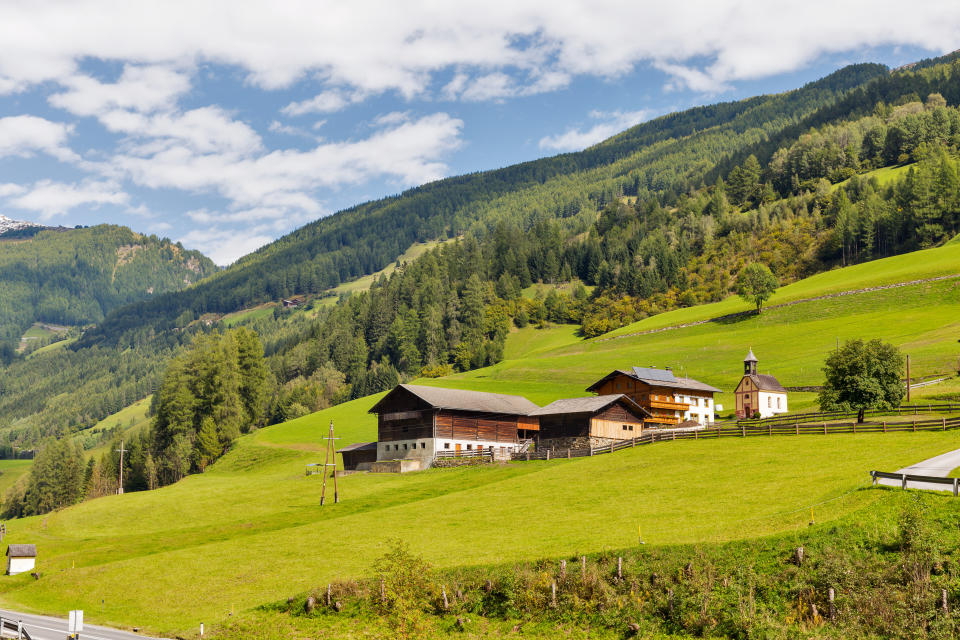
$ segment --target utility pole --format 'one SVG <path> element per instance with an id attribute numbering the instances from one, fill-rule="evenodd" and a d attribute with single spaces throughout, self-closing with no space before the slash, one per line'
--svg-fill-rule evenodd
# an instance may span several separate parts
<path id="1" fill-rule="evenodd" d="M 116 451 L 120 453 L 119 474 L 117 495 L 124 493 L 123 486 L 123 456 L 126 451 L 128 451 L 124 449 L 124 443 L 122 439 L 121 443 L 120 448 Z"/>
<path id="2" fill-rule="evenodd" d="M 328 436 L 323 439 L 327 440 L 326 454 L 323 472 L 322 487 L 320 505 L 323 506 L 325 501 L 325 492 L 327 473 L 327 467 L 333 467 L 334 489 L 334 498 L 335 504 L 339 502 L 337 483 L 336 466 L 336 453 L 333 441 L 340 438 L 334 438 L 333 425 L 332 419 L 329 426 L 329 431 Z"/>
<path id="3" fill-rule="evenodd" d="M 910 358 L 909 353 L 906 357 L 906 374 L 907 380 L 906 399 L 908 403 L 911 401 L 911 377 L 910 362 Z"/>

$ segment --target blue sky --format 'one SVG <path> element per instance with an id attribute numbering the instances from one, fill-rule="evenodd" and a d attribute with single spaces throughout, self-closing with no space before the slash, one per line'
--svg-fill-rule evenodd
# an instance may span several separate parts
<path id="1" fill-rule="evenodd" d="M 792 89 L 852 62 L 873 61 L 895 66 L 955 49 L 960 31 L 960 3 L 934 1 L 910 7 L 886 0 L 791 3 L 765 2 L 472 2 L 321 2 L 183 1 L 115 3 L 102 0 L 0 4 L 0 204 L 2 215 L 56 225 L 114 223 L 178 240 L 225 264 L 305 223 L 357 203 L 441 177 L 500 166 L 588 146 L 638 122 L 691 106 Z"/>

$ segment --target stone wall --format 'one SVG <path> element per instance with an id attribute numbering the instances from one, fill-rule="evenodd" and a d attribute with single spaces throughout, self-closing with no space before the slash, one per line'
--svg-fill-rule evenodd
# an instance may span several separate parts
<path id="1" fill-rule="evenodd" d="M 558 438 L 540 439 L 537 445 L 537 450 L 541 451 L 552 448 L 559 457 L 567 449 L 578 449 L 597 448 L 607 446 L 620 440 L 596 437 L 579 436 L 577 437 L 564 437 Z"/>

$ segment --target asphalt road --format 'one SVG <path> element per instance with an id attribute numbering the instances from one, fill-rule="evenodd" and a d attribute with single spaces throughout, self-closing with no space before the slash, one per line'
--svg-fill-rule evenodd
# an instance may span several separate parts
<path id="1" fill-rule="evenodd" d="M 68 635 L 68 619 L 19 613 L 0 609 L 0 616 L 5 620 L 22 621 L 23 625 L 33 640 L 65 640 Z M 149 637 L 129 632 L 84 623 L 84 629 L 79 635 L 81 640 L 135 640 Z M 7 628 L 3 634 L 5 638 L 16 637 L 16 632 L 11 633 Z"/>
<path id="2" fill-rule="evenodd" d="M 955 450 L 923 461 L 902 469 L 898 469 L 895 473 L 941 477 L 946 477 L 954 469 L 960 467 L 960 450 Z M 953 491 L 950 487 L 938 484 L 910 481 L 907 488 L 941 491 Z M 894 486 L 900 487 L 900 481 L 891 479 L 878 479 L 879 484 Z"/>

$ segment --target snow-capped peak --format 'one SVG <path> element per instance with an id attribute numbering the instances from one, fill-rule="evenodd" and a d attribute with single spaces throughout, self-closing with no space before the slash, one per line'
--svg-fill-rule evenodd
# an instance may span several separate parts
<path id="1" fill-rule="evenodd" d="M 0 214 L 0 235 L 11 231 L 15 231 L 28 228 L 38 227 L 42 226 L 35 223 L 14 220 L 4 215 Z"/>

